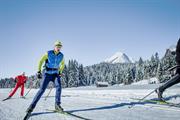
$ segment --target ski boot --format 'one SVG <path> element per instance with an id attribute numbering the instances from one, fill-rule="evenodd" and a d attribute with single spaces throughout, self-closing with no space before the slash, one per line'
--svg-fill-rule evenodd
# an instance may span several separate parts
<path id="1" fill-rule="evenodd" d="M 60 104 L 58 105 L 59 104 L 55 104 L 55 110 L 58 111 L 62 111 L 63 113 L 63 109 Z"/>
<path id="2" fill-rule="evenodd" d="M 25 97 L 24 96 L 20 96 L 20 98 L 25 99 Z"/>
<path id="3" fill-rule="evenodd" d="M 157 93 L 159 101 L 165 101 L 162 96 L 163 92 L 159 90 L 161 89 L 158 88 L 154 91 Z"/>

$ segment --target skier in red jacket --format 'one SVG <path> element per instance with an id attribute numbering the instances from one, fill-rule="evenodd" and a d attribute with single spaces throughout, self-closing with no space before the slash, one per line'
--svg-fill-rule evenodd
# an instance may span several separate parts
<path id="1" fill-rule="evenodd" d="M 9 94 L 8 98 L 4 99 L 6 100 L 11 98 L 15 93 L 20 86 L 21 88 L 21 98 L 25 98 L 24 95 L 24 83 L 26 82 L 27 78 L 25 75 L 25 72 L 23 72 L 22 75 L 16 76 L 15 79 L 16 84 L 14 90 Z"/>

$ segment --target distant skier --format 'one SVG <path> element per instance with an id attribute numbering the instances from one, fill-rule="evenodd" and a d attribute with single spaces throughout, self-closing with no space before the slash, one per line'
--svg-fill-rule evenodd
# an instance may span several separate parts
<path id="1" fill-rule="evenodd" d="M 39 90 L 34 98 L 32 102 L 26 111 L 27 113 L 27 115 L 31 113 L 35 107 L 37 103 L 45 91 L 50 81 L 54 82 L 56 88 L 55 103 L 55 109 L 61 111 L 63 111 L 63 108 L 61 106 L 61 82 L 60 77 L 61 79 L 62 72 L 64 68 L 64 56 L 60 51 L 62 45 L 60 41 L 56 41 L 54 45 L 54 50 L 51 50 L 45 53 L 45 56 L 44 54 L 39 62 L 37 76 L 40 80 L 42 77 L 41 68 L 43 63 L 45 62 L 45 72 L 44 76 L 45 76 L 42 82 Z"/>
<path id="2" fill-rule="evenodd" d="M 24 85 L 27 79 L 26 75 L 25 77 L 25 72 L 23 72 L 22 75 L 16 76 L 15 79 L 16 84 L 14 89 L 13 90 L 9 95 L 8 98 L 4 99 L 4 101 L 11 98 L 15 93 L 20 86 L 21 88 L 21 98 L 25 98 L 24 95 Z"/>
<path id="3" fill-rule="evenodd" d="M 176 75 L 169 80 L 161 86 L 155 90 L 158 96 L 159 100 L 164 101 L 164 100 L 162 96 L 164 91 L 168 88 L 178 83 L 180 83 L 180 66 L 179 68 L 180 64 L 180 37 L 177 43 L 176 50 L 176 62 L 178 66 L 176 69 Z"/>

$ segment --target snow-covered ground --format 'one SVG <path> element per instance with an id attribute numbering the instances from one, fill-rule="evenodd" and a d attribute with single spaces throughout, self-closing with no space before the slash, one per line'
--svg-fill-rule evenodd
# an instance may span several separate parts
<path id="1" fill-rule="evenodd" d="M 145 85 L 155 83 L 159 83 L 159 81 L 155 76 L 154 78 L 146 79 L 133 83 L 131 84 L 136 85 Z"/>
<path id="2" fill-rule="evenodd" d="M 160 105 L 156 105 L 148 103 L 140 103 L 130 98 L 141 98 L 150 92 L 159 85 L 133 85 L 125 86 L 114 86 L 106 88 L 96 88 L 95 86 L 74 88 L 68 88 L 62 90 L 62 105 L 65 110 L 77 115 L 90 119 L 95 120 L 180 120 L 180 108 L 171 107 Z M 27 97 L 27 99 L 23 99 L 19 98 L 19 90 L 12 99 L 5 101 L 4 102 L 0 101 L 0 120 L 22 120 L 25 114 L 25 111 L 31 102 L 33 98 L 37 91 L 36 89 L 33 89 Z M 80 120 L 74 117 L 56 113 L 50 112 L 45 109 L 54 109 L 54 97 L 55 89 L 53 89 L 49 97 L 45 102 L 44 98 L 50 90 L 46 90 L 46 91 L 41 99 L 38 103 L 32 115 L 28 120 L 51 120 L 49 119 L 58 120 Z M 164 96 L 167 100 L 176 103 L 180 103 L 180 86 L 177 85 L 165 91 Z M 4 99 L 7 96 L 11 89 L 0 89 L 0 99 Z M 148 99 L 152 99 L 157 97 L 155 93 L 148 97 Z M 136 106 L 131 108 L 127 108 L 132 104 Z M 25 92 L 29 91 L 26 88 Z"/>

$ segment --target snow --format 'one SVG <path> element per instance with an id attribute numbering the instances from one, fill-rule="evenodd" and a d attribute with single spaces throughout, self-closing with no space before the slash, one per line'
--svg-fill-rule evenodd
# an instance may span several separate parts
<path id="1" fill-rule="evenodd" d="M 114 55 L 109 58 L 106 59 L 105 62 L 112 63 L 132 63 L 132 62 L 128 56 L 124 53 L 120 52 L 116 52 Z"/>
<path id="2" fill-rule="evenodd" d="M 158 79 L 155 77 L 153 78 L 142 80 L 131 84 L 136 85 L 142 85 L 151 84 L 158 83 Z"/>
<path id="3" fill-rule="evenodd" d="M 95 84 L 97 84 L 108 85 L 108 82 L 100 82 L 100 81 Z"/>
<path id="4" fill-rule="evenodd" d="M 170 51 L 176 51 L 176 46 L 175 45 L 171 45 L 169 48 Z"/>
<path id="5" fill-rule="evenodd" d="M 62 106 L 65 110 L 77 115 L 94 120 L 178 120 L 180 117 L 180 113 L 179 115 L 180 108 L 170 107 L 165 106 L 161 105 L 157 105 L 148 103 L 141 104 L 141 103 L 131 99 L 132 98 L 141 98 L 159 86 L 161 84 L 139 85 L 128 85 L 114 86 L 103 88 L 97 88 L 93 86 L 74 88 L 67 88 L 62 90 Z M 23 99 L 19 98 L 20 91 L 18 91 L 13 98 L 4 102 L 0 101 L 0 120 L 22 120 L 24 115 L 25 115 L 25 111 L 31 102 L 37 91 L 37 89 L 34 89 L 28 94 L 27 99 Z M 74 117 L 56 113 L 50 112 L 45 109 L 54 109 L 54 101 L 55 89 L 53 89 L 50 95 L 46 101 L 44 99 L 44 95 L 45 97 L 50 90 L 46 90 L 46 91 L 34 110 L 30 120 L 47 120 L 51 119 L 56 120 L 80 120 Z M 164 92 L 164 96 L 166 100 L 176 103 L 180 103 L 180 85 L 176 85 Z M 0 99 L 4 99 L 7 96 L 11 89 L 0 89 Z M 158 96 L 154 93 L 147 98 L 148 99 L 156 98 Z M 134 104 L 132 108 L 127 107 Z M 29 90 L 27 89 L 24 91 L 26 92 Z"/>
<path id="6" fill-rule="evenodd" d="M 131 57 L 128 56 L 129 59 L 131 63 L 135 63 L 135 59 Z"/>

